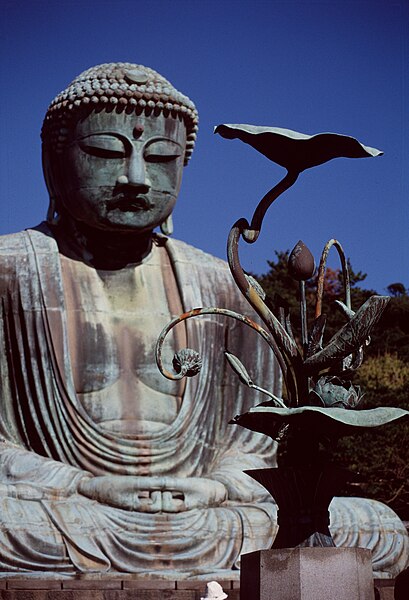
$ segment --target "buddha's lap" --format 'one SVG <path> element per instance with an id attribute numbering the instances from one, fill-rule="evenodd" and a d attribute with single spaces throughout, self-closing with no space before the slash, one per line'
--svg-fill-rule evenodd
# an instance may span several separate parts
<path id="1" fill-rule="evenodd" d="M 82 571 L 104 570 L 139 571 L 154 566 L 155 570 L 169 566 L 169 561 L 180 570 L 209 565 L 216 568 L 230 568 L 239 558 L 244 538 L 252 539 L 249 550 L 270 545 L 272 533 L 271 526 L 274 522 L 275 506 L 271 503 L 263 503 L 258 506 L 244 506 L 198 509 L 176 514 L 148 514 L 122 510 L 108 506 L 76 494 L 64 500 L 23 500 L 9 497 L 0 499 L 0 569 L 13 571 L 18 565 L 30 564 L 28 570 L 36 568 L 58 570 L 67 563 Z M 247 532 L 242 526 L 247 522 Z"/>
<path id="2" fill-rule="evenodd" d="M 68 566 L 83 571 L 107 570 L 137 572 L 153 567 L 157 569 L 171 567 L 180 570 L 210 566 L 229 570 L 239 559 L 241 553 L 269 547 L 277 529 L 275 504 L 271 502 L 248 505 L 223 506 L 215 508 L 191 510 L 176 514 L 148 514 L 117 509 L 75 494 L 65 500 L 27 500 L 3 496 L 0 501 L 0 569 L 12 571 L 25 563 L 28 570 L 43 569 L 60 570 Z M 403 525 L 391 510 L 379 502 L 357 498 L 335 498 L 331 505 L 331 531 L 337 546 L 357 546 L 372 549 L 375 576 L 394 576 L 407 565 L 409 554 L 408 537 Z"/>

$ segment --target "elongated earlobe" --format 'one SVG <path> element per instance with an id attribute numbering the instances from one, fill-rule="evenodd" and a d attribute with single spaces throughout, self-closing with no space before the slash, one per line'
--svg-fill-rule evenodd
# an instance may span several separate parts
<path id="1" fill-rule="evenodd" d="M 172 214 L 170 214 L 164 222 L 160 225 L 160 229 L 163 234 L 169 236 L 173 234 L 173 221 Z"/>
<path id="2" fill-rule="evenodd" d="M 49 225 L 57 225 L 60 218 L 60 216 L 56 208 L 56 204 L 54 196 L 50 196 L 50 199 L 48 208 L 47 213 L 46 220 Z"/>

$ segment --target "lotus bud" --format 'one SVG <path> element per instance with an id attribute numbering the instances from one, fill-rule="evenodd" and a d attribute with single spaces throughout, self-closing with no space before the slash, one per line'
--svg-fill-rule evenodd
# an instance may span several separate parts
<path id="1" fill-rule="evenodd" d="M 311 278 L 315 271 L 315 263 L 314 258 L 307 246 L 300 240 L 291 252 L 288 262 L 288 268 L 291 277 L 298 281 L 305 281 Z"/>

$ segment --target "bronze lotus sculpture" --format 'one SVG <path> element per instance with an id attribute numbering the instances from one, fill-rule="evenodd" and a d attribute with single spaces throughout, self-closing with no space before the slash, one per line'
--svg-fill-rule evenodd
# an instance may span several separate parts
<path id="1" fill-rule="evenodd" d="M 333 546 L 329 525 L 328 506 L 335 494 L 350 475 L 328 463 L 328 454 L 325 450 L 341 437 L 407 417 L 408 411 L 392 407 L 363 410 L 351 410 L 358 407 L 361 395 L 359 388 L 352 386 L 351 375 L 362 364 L 364 348 L 389 301 L 389 297 L 373 295 L 356 311 L 352 310 L 348 268 L 343 248 L 337 240 L 331 239 L 324 248 L 318 269 L 315 317 L 310 327 L 307 322 L 305 282 L 315 274 L 315 259 L 301 240 L 297 243 L 290 255 L 288 265 L 290 275 L 299 282 L 301 329 L 299 343 L 291 325 L 291 315 L 283 302 L 269 298 L 255 279 L 244 271 L 240 263 L 238 249 L 241 237 L 248 243 L 254 243 L 259 236 L 266 211 L 281 194 L 295 183 L 301 172 L 337 157 L 373 157 L 383 154 L 379 150 L 365 146 L 352 137 L 330 133 L 324 133 L 311 136 L 285 129 L 247 125 L 218 125 L 214 131 L 227 139 L 239 139 L 253 147 L 270 159 L 287 169 L 285 177 L 265 195 L 256 208 L 250 223 L 244 218 L 238 220 L 231 229 L 228 240 L 228 260 L 230 269 L 237 286 L 264 323 L 265 328 L 244 316 L 222 308 L 205 308 L 195 309 L 173 320 L 163 331 L 158 341 L 156 354 L 158 365 L 164 375 L 171 379 L 195 375 L 200 369 L 200 358 L 194 350 L 186 349 L 174 356 L 174 374 L 164 368 L 161 357 L 162 346 L 166 335 L 178 322 L 203 314 L 222 314 L 233 318 L 256 330 L 271 348 L 280 366 L 286 390 L 285 401 L 256 384 L 239 358 L 227 351 L 226 358 L 242 383 L 267 395 L 268 400 L 235 417 L 232 423 L 277 439 L 286 439 L 287 449 L 285 456 L 278 468 L 245 471 L 272 494 L 279 507 L 279 531 L 272 548 L 299 546 Z M 324 343 L 326 316 L 321 312 L 327 258 L 331 247 L 336 247 L 341 261 L 345 298 L 338 306 L 347 322 L 328 342 Z"/>

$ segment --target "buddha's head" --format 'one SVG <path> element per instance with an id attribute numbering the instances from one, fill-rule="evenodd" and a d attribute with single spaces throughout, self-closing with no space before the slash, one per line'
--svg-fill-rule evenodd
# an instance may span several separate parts
<path id="1" fill-rule="evenodd" d="M 42 131 L 44 173 L 50 196 L 49 221 L 54 222 L 61 216 L 100 230 L 136 232 L 147 232 L 164 223 L 173 210 L 180 187 L 183 168 L 189 161 L 195 142 L 198 119 L 194 104 L 155 71 L 140 65 L 125 63 L 111 63 L 97 66 L 82 73 L 51 103 L 45 118 Z"/>

